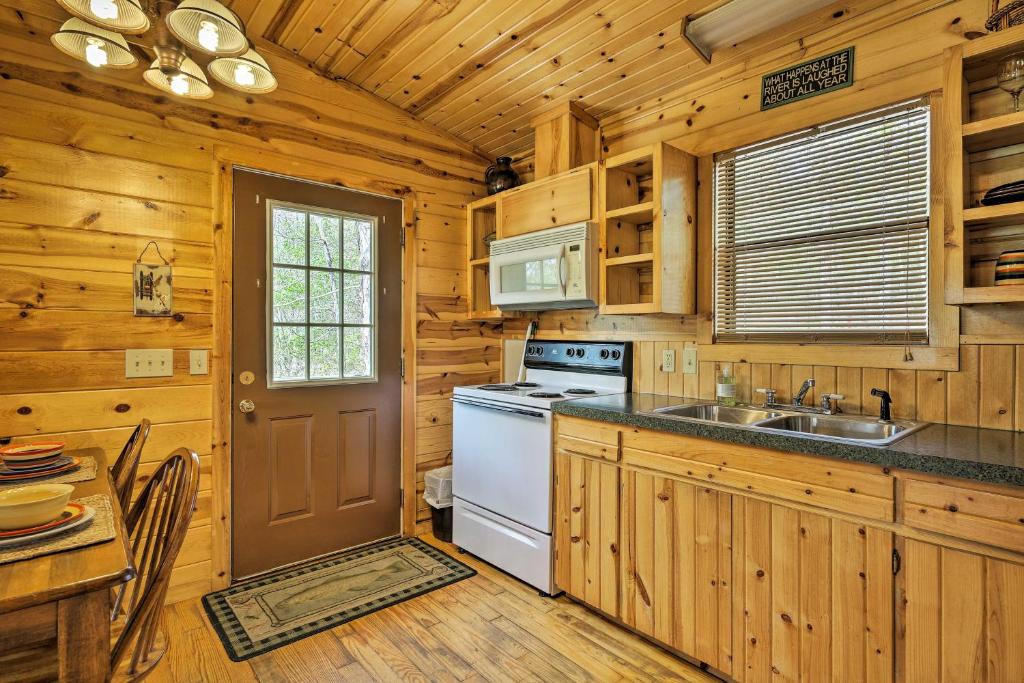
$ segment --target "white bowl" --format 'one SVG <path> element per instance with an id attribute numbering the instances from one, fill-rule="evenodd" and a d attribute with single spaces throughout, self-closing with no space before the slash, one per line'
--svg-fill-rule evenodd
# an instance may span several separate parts
<path id="1" fill-rule="evenodd" d="M 31 528 L 55 520 L 65 508 L 74 489 L 71 484 L 37 484 L 0 491 L 0 530 L 13 530 Z"/>

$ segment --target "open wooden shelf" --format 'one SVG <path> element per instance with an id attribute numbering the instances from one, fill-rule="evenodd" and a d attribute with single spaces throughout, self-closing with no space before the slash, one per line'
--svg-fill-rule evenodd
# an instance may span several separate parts
<path id="1" fill-rule="evenodd" d="M 479 258 L 473 259 L 468 262 L 470 266 L 484 266 L 489 264 L 489 257 L 483 257 Z"/>
<path id="2" fill-rule="evenodd" d="M 1003 303 L 1010 302 L 1024 302 L 1024 285 L 1008 285 L 1004 286 L 964 287 L 963 304 Z"/>
<path id="3" fill-rule="evenodd" d="M 617 266 L 640 264 L 649 264 L 654 262 L 654 255 L 651 253 L 639 253 L 630 255 L 610 258 L 605 259 L 605 268 L 611 268 Z"/>
<path id="4" fill-rule="evenodd" d="M 983 206 L 964 209 L 963 216 L 965 226 L 973 228 L 1006 225 L 1024 224 L 1024 201 L 991 206 Z"/>
<path id="5" fill-rule="evenodd" d="M 607 220 L 619 220 L 629 223 L 638 224 L 649 223 L 653 222 L 654 212 L 654 205 L 653 201 L 648 201 L 641 203 L 607 211 L 606 216 Z"/>
<path id="6" fill-rule="evenodd" d="M 1012 27 L 948 49 L 945 72 L 943 133 L 949 140 L 950 154 L 944 155 L 946 215 L 952 219 L 945 227 L 945 302 L 957 305 L 992 304 L 1024 301 L 1024 285 L 994 286 L 995 268 L 1000 252 L 1024 248 L 1024 201 L 990 206 L 977 205 L 992 188 L 1024 178 L 1024 112 L 1014 112 L 1010 95 L 999 89 L 996 78 L 999 62 L 1008 55 L 1024 49 L 1024 27 Z"/>
<path id="7" fill-rule="evenodd" d="M 962 131 L 964 147 L 967 152 L 979 152 L 1024 143 L 1024 112 L 1015 112 L 963 124 Z"/>

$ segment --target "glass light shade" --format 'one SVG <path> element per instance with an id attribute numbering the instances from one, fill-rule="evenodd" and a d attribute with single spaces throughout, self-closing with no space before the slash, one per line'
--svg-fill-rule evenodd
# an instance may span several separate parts
<path id="1" fill-rule="evenodd" d="M 160 60 L 155 60 L 150 67 L 143 74 L 144 80 L 154 87 L 170 94 L 191 99 L 207 99 L 213 96 L 213 91 L 208 84 L 207 80 L 198 64 L 186 56 L 180 65 L 178 73 L 169 75 L 160 70 Z"/>
<path id="2" fill-rule="evenodd" d="M 61 51 L 71 57 L 96 67 L 119 68 L 123 69 L 134 67 L 138 61 L 122 35 L 92 25 L 78 18 L 72 18 L 67 20 L 51 38 L 51 42 Z"/>
<path id="3" fill-rule="evenodd" d="M 238 55 L 246 51 L 249 46 L 238 17 L 223 5 L 215 0 L 184 0 L 166 16 L 168 29 L 182 42 L 188 46 L 206 54 L 218 56 L 229 56 Z"/>
<path id="4" fill-rule="evenodd" d="M 149 29 L 150 25 L 148 17 L 143 9 L 139 0 L 58 0 L 59 4 L 70 13 L 108 30 L 115 31 L 120 33 L 139 34 Z"/>
<path id="5" fill-rule="evenodd" d="M 224 57 L 213 60 L 208 66 L 209 73 L 215 80 L 228 87 L 248 94 L 263 94 L 271 92 L 277 88 L 277 81 L 265 60 L 254 50 L 250 49 L 245 53 L 236 57 Z"/>

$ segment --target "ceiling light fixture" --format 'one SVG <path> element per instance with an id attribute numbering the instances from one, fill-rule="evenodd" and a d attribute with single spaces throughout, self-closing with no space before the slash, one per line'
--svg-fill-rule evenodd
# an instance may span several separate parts
<path id="1" fill-rule="evenodd" d="M 151 85 L 165 92 L 190 99 L 208 99 L 214 95 L 202 70 L 197 63 L 187 57 L 182 57 L 181 61 L 175 66 L 168 66 L 166 62 L 158 58 L 143 74 L 144 80 Z"/>
<path id="2" fill-rule="evenodd" d="M 150 26 L 150 21 L 139 0 L 58 0 L 59 4 L 69 12 L 79 18 L 97 25 L 108 30 L 121 33 L 138 34 L 145 32 Z"/>
<path id="3" fill-rule="evenodd" d="M 215 0 L 183 0 L 167 16 L 167 26 L 176 37 L 188 46 L 206 54 L 218 56 L 229 56 L 238 55 L 250 48 L 238 17 L 223 5 Z"/>
<path id="4" fill-rule="evenodd" d="M 710 64 L 713 52 L 719 48 L 734 45 L 792 21 L 808 13 L 833 3 L 835 0 L 803 0 L 796 2 L 789 0 L 731 0 L 702 15 L 688 16 L 682 20 L 681 33 L 683 38 L 705 62 Z"/>
<path id="5" fill-rule="evenodd" d="M 124 37 L 117 33 L 93 26 L 78 18 L 72 18 L 67 20 L 51 38 L 53 45 L 72 58 L 89 63 L 92 67 L 104 67 L 125 69 L 133 67 L 137 62 Z"/>
<path id="6" fill-rule="evenodd" d="M 254 94 L 266 94 L 277 88 L 277 82 L 265 60 L 252 49 L 237 57 L 224 57 L 213 60 L 208 67 L 210 75 L 217 81 L 226 86 L 245 93 Z"/>
<path id="7" fill-rule="evenodd" d="M 139 63 L 133 47 L 156 54 L 156 59 L 143 73 L 144 81 L 166 93 L 190 99 L 206 99 L 214 95 L 202 66 L 189 57 L 189 49 L 208 56 L 202 59 L 211 75 L 224 86 L 249 94 L 264 94 L 275 90 L 278 84 L 266 60 L 250 46 L 241 21 L 233 12 L 216 0 L 58 0 L 59 4 L 73 14 L 51 38 L 51 42 L 64 53 L 97 68 L 129 68 Z M 145 33 L 145 43 L 135 39 L 130 46 L 124 35 Z"/>

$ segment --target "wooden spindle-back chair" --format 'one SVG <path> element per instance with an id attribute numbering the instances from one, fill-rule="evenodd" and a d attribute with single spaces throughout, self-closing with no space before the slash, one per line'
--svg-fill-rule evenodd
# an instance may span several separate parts
<path id="1" fill-rule="evenodd" d="M 134 430 L 122 449 L 117 459 L 111 469 L 111 475 L 113 479 L 122 514 L 126 514 L 129 508 L 135 480 L 143 449 L 149 434 L 151 424 L 148 419 L 143 419 Z"/>
<path id="2" fill-rule="evenodd" d="M 125 524 L 137 574 L 134 580 L 122 586 L 116 601 L 115 616 L 119 616 L 119 609 L 124 609 L 124 621 L 112 649 L 110 670 L 127 679 L 140 678 L 155 666 L 163 652 L 154 652 L 154 644 L 158 636 L 161 615 L 173 566 L 183 541 L 195 508 L 199 482 L 199 459 L 195 451 L 179 447 L 158 468 L 126 515 Z"/>

